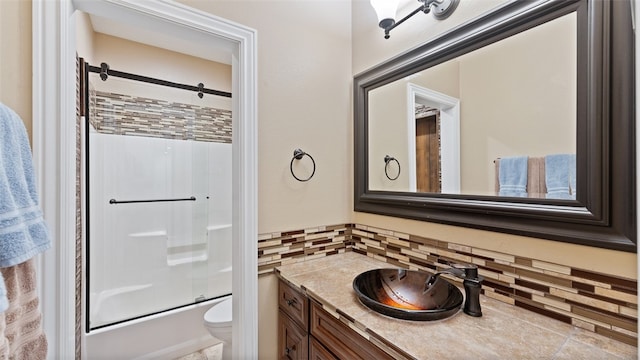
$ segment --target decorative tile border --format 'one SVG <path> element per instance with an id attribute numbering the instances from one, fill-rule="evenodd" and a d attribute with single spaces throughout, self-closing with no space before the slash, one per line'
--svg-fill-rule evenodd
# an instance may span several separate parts
<path id="1" fill-rule="evenodd" d="M 293 263 L 344 252 L 348 250 L 351 245 L 351 224 L 341 224 L 343 225 L 325 226 L 293 231 L 272 233 L 259 235 L 258 244 L 258 274 L 263 274 L 272 272 L 274 268 L 281 265 Z"/>
<path id="2" fill-rule="evenodd" d="M 91 112 L 90 121 L 97 131 L 110 134 L 148 136 L 174 139 L 204 141 L 226 143 L 232 143 L 232 111 L 194 105 L 120 94 L 98 91 L 90 89 Z"/>
<path id="3" fill-rule="evenodd" d="M 447 267 L 451 263 L 472 263 L 478 266 L 480 274 L 485 277 L 482 291 L 484 295 L 579 327 L 637 347 L 637 326 L 638 312 L 637 281 L 498 252 L 431 239 L 358 224 L 330 225 L 310 229 L 260 235 L 258 245 L 259 274 L 269 273 L 278 266 L 349 251 L 372 257 L 398 267 L 433 271 Z"/>

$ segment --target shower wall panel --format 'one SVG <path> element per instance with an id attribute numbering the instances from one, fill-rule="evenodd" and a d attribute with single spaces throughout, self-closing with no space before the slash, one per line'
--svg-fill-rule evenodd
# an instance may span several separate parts
<path id="1" fill-rule="evenodd" d="M 92 131 L 90 135 L 90 283 L 90 310 L 92 328 L 231 293 L 231 144 L 133 136 L 122 136 Z M 192 198 L 196 201 L 178 201 L 110 204 L 111 200 L 121 201 Z"/>

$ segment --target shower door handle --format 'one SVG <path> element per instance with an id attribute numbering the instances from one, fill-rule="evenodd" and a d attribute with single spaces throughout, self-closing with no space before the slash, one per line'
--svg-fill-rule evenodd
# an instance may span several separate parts
<path id="1" fill-rule="evenodd" d="M 163 199 L 139 200 L 121 200 L 111 199 L 109 200 L 109 204 L 114 204 L 135 203 L 141 203 L 162 202 L 166 202 L 187 201 L 196 201 L 196 197 L 192 196 L 188 198 Z"/>

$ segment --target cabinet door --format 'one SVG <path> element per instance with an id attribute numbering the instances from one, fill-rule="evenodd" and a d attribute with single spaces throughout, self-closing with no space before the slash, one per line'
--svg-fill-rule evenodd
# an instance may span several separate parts
<path id="1" fill-rule="evenodd" d="M 303 329 L 307 329 L 308 325 L 308 301 L 307 297 L 291 286 L 281 280 L 279 283 L 279 308 L 283 311 L 299 324 Z"/>
<path id="2" fill-rule="evenodd" d="M 278 318 L 279 326 L 278 342 L 279 346 L 278 350 L 280 359 L 298 360 L 307 359 L 308 357 L 308 334 L 304 331 L 280 309 Z"/>
<path id="3" fill-rule="evenodd" d="M 309 347 L 309 360 L 339 360 L 330 352 L 319 342 L 312 336 L 310 336 Z"/>
<path id="4" fill-rule="evenodd" d="M 323 345 L 340 359 L 344 359 L 355 360 L 355 359 L 366 360 L 374 359 L 379 360 L 384 359 L 393 360 L 393 357 L 374 345 L 366 339 L 343 323 L 322 309 L 322 306 L 312 300 L 310 308 L 310 332 L 312 336 L 317 338 Z"/>

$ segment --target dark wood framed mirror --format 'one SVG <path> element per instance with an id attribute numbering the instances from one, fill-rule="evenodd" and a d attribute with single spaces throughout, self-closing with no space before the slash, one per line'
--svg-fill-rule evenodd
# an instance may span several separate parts
<path id="1" fill-rule="evenodd" d="M 401 54 L 354 77 L 354 210 L 358 211 L 455 225 L 632 252 L 636 252 L 635 85 L 634 37 L 630 1 L 588 0 L 538 0 L 510 2 L 483 16 L 466 23 L 418 47 Z M 542 195 L 525 197 L 506 195 L 483 190 L 463 191 L 458 184 L 424 191 L 409 187 L 394 187 L 391 179 L 417 175 L 412 171 L 406 171 L 407 160 L 397 161 L 402 167 L 390 169 L 381 156 L 394 140 L 374 138 L 375 132 L 389 134 L 389 129 L 397 125 L 395 117 L 374 115 L 375 108 L 394 106 L 394 100 L 406 102 L 411 90 L 404 93 L 402 101 L 396 96 L 379 96 L 380 90 L 407 81 L 418 74 L 532 31 L 569 17 L 575 32 L 568 37 L 575 43 L 569 67 L 571 91 L 561 103 L 570 104 L 570 117 L 571 149 L 575 149 L 574 184 L 573 197 L 563 198 Z M 458 165 L 466 160 L 460 158 L 453 168 L 465 184 L 475 184 L 478 171 Z M 479 114 L 461 111 L 460 124 L 483 121 Z M 455 152 L 472 142 L 462 131 Z M 541 89 L 548 89 L 555 80 L 538 75 Z M 387 131 L 374 125 L 373 116 L 382 119 Z M 520 68 L 520 73 L 537 72 L 534 65 Z M 475 99 L 462 97 L 459 102 L 462 109 Z M 527 83 L 517 80 L 509 91 L 518 93 L 517 85 Z M 385 171 L 392 172 L 394 176 L 383 178 Z M 532 112 L 537 109 L 523 108 L 522 112 Z M 487 158 L 483 166 L 492 167 Z M 439 173 L 440 183 L 444 181 L 443 173 Z"/>

